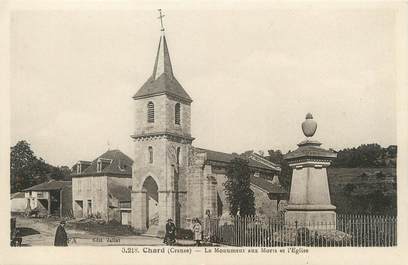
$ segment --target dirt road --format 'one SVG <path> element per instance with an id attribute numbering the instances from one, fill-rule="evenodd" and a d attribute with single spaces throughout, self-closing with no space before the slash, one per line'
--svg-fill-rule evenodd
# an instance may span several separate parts
<path id="1" fill-rule="evenodd" d="M 85 231 L 73 229 L 68 222 L 66 226 L 66 231 L 70 240 L 69 246 L 108 246 L 112 245 L 119 246 L 125 245 L 134 246 L 146 245 L 150 246 L 163 245 L 162 239 L 153 237 L 132 235 L 126 236 L 102 236 Z M 59 222 L 58 220 L 31 218 L 18 215 L 16 218 L 16 225 L 20 230 L 23 236 L 23 240 L 22 242 L 23 246 L 52 246 L 54 242 L 55 232 Z"/>

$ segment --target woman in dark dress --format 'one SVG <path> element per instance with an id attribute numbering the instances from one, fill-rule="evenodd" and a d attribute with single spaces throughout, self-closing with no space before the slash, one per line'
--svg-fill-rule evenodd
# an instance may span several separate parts
<path id="1" fill-rule="evenodd" d="M 68 246 L 68 239 L 67 234 L 64 227 L 66 222 L 65 221 L 61 221 L 59 226 L 58 227 L 56 231 L 55 237 L 54 246 Z"/>
<path id="2" fill-rule="evenodd" d="M 165 237 L 164 239 L 164 243 L 168 245 L 173 245 L 175 242 L 175 238 L 176 228 L 175 224 L 174 224 L 172 219 L 171 218 L 167 220 L 166 229 Z"/>

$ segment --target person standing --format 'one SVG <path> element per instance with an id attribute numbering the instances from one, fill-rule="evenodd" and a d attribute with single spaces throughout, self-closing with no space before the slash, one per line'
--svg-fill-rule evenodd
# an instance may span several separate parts
<path id="1" fill-rule="evenodd" d="M 211 215 L 210 210 L 206 210 L 206 212 L 204 220 L 204 229 L 203 227 L 204 233 L 204 240 L 208 242 L 211 242 L 212 238 L 211 223 Z"/>
<path id="2" fill-rule="evenodd" d="M 173 245 L 175 242 L 176 232 L 176 228 L 175 224 L 174 224 L 172 219 L 171 218 L 167 220 L 165 236 L 164 241 L 165 244 L 169 245 Z"/>
<path id="3" fill-rule="evenodd" d="M 194 222 L 193 223 L 193 228 L 192 228 L 194 235 L 194 239 L 196 242 L 196 246 L 200 246 L 201 245 L 202 235 L 202 227 L 200 222 L 198 218 L 195 218 Z"/>
<path id="4" fill-rule="evenodd" d="M 61 221 L 58 227 L 57 228 L 55 236 L 54 245 L 55 246 L 68 246 L 68 237 L 64 227 L 66 223 L 65 221 Z"/>

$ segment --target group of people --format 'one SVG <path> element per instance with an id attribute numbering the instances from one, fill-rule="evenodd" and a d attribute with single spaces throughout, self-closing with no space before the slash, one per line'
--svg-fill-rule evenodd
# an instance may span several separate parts
<path id="1" fill-rule="evenodd" d="M 171 218 L 167 220 L 165 236 L 164 239 L 164 243 L 168 245 L 174 245 L 176 241 L 176 226 Z M 200 246 L 203 236 L 203 231 L 201 223 L 199 219 L 195 217 L 192 221 L 191 230 L 193 233 L 193 238 L 196 243 L 196 246 Z"/>
<path id="2" fill-rule="evenodd" d="M 165 229 L 166 230 L 164 240 L 165 245 L 174 245 L 176 242 L 176 226 L 171 218 L 167 220 L 167 223 Z M 68 237 L 64 227 L 66 223 L 65 221 L 61 221 L 56 231 L 54 243 L 54 246 L 68 246 Z M 191 230 L 193 233 L 193 238 L 196 243 L 196 246 L 200 246 L 203 239 L 203 229 L 200 220 L 197 218 L 193 218 L 191 226 Z"/>

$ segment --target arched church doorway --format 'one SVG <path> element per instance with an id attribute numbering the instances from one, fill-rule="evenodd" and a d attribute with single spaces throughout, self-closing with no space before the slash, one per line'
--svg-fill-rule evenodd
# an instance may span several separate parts
<path id="1" fill-rule="evenodd" d="M 158 226 L 159 222 L 158 200 L 158 186 L 155 180 L 150 176 L 145 179 L 145 180 L 143 184 L 143 190 L 146 191 L 146 221 L 145 219 L 147 229 Z"/>

